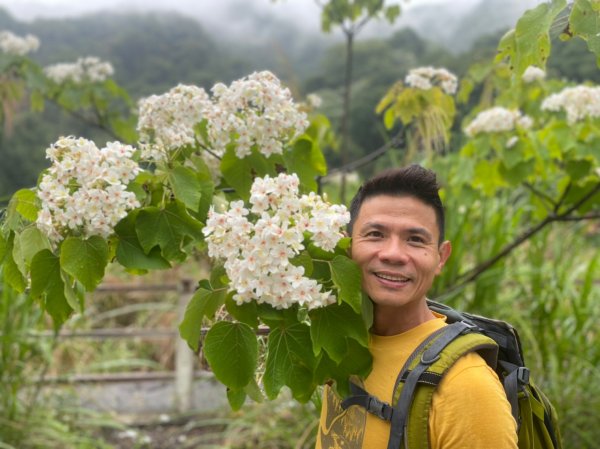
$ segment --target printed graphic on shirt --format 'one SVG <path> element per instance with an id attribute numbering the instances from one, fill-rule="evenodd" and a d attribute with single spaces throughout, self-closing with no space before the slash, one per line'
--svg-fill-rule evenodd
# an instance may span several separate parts
<path id="1" fill-rule="evenodd" d="M 322 415 L 326 418 L 322 419 L 318 437 L 321 449 L 362 449 L 366 423 L 366 412 L 364 408 L 360 407 L 351 407 L 345 411 L 341 406 L 341 399 L 333 392 L 331 388 L 326 388 L 326 393 L 324 399 Z"/>

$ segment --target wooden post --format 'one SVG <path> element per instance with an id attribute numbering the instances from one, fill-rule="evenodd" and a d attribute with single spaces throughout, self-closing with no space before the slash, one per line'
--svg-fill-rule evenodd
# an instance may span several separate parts
<path id="1" fill-rule="evenodd" d="M 176 338 L 175 357 L 175 390 L 174 405 L 177 412 L 182 413 L 190 411 L 192 406 L 194 370 L 195 355 L 184 340 L 178 334 Z M 178 314 L 178 319 L 177 324 L 179 324 L 183 318 L 186 308 L 194 293 L 191 280 L 182 280 L 181 285 L 177 310 Z"/>

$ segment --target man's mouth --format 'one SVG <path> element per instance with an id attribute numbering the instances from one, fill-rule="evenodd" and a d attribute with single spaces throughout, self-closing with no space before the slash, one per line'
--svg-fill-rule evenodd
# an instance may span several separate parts
<path id="1" fill-rule="evenodd" d="M 375 272 L 374 275 L 379 278 L 388 281 L 405 283 L 410 281 L 410 278 L 406 277 L 407 276 L 393 274 L 385 273 L 381 273 Z"/>

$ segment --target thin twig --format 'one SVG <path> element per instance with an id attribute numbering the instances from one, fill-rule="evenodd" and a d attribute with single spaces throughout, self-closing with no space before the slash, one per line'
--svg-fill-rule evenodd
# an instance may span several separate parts
<path id="1" fill-rule="evenodd" d="M 322 177 L 321 179 L 325 179 L 331 177 L 336 174 L 339 173 L 351 171 L 361 167 L 375 160 L 384 154 L 390 149 L 399 147 L 404 142 L 403 134 L 399 133 L 389 141 L 374 151 L 365 156 L 343 166 L 330 170 L 328 174 Z"/>
<path id="2" fill-rule="evenodd" d="M 546 200 L 553 208 L 555 208 L 557 204 L 550 196 L 538 190 L 528 182 L 524 182 L 524 186 L 537 196 L 541 198 L 542 200 Z"/>

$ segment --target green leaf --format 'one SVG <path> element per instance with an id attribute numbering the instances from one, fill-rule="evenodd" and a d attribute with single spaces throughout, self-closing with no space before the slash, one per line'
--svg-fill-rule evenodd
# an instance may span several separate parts
<path id="1" fill-rule="evenodd" d="M 204 317 L 211 318 L 215 315 L 216 311 L 224 304 L 227 293 L 225 289 L 213 290 L 208 290 L 200 287 L 194 294 L 186 308 L 183 319 L 179 327 L 179 331 L 181 336 L 188 344 L 193 351 L 198 351 L 201 332 Z"/>
<path id="2" fill-rule="evenodd" d="M 204 341 L 204 354 L 217 379 L 230 388 L 236 390 L 243 389 L 253 379 L 258 361 L 258 345 L 256 336 L 253 330 L 246 324 L 222 321 L 215 323 L 208 332 Z"/>
<path id="3" fill-rule="evenodd" d="M 163 256 L 168 260 L 184 261 L 187 256 L 183 250 L 184 242 L 186 237 L 201 239 L 202 224 L 188 214 L 183 204 L 178 201 L 174 201 L 167 204 L 163 210 L 156 207 L 148 207 L 140 210 L 136 223 L 136 232 L 140 243 L 147 255 L 155 246 L 159 245 Z"/>
<path id="4" fill-rule="evenodd" d="M 19 213 L 19 215 L 29 221 L 35 221 L 37 218 L 38 210 L 37 201 L 37 197 L 34 191 L 29 189 L 20 189 L 22 190 L 17 190 L 10 200 L 10 203 L 8 207 L 9 211 L 13 210 Z"/>
<path id="5" fill-rule="evenodd" d="M 181 166 L 175 166 L 168 174 L 169 182 L 176 198 L 184 203 L 186 207 L 194 211 L 198 210 L 202 194 L 202 183 L 191 169 Z"/>
<path id="6" fill-rule="evenodd" d="M 362 292 L 361 281 L 362 277 L 360 269 L 355 262 L 346 256 L 337 256 L 330 262 L 332 279 L 339 291 L 338 296 L 341 301 L 345 302 L 351 306 L 356 313 L 361 313 Z"/>
<path id="7" fill-rule="evenodd" d="M 569 29 L 574 35 L 578 36 L 587 42 L 588 49 L 595 54 L 598 62 L 600 62 L 600 37 L 599 35 L 600 11 L 598 11 L 597 2 L 588 0 L 578 0 L 574 2 L 569 20 Z"/>
<path id="8" fill-rule="evenodd" d="M 322 153 L 314 141 L 307 136 L 297 139 L 292 148 L 284 152 L 284 159 L 288 172 L 297 174 L 302 184 L 310 191 L 316 191 L 318 186 L 316 180 L 317 176 L 326 174 L 326 165 L 324 157 Z"/>
<path id="9" fill-rule="evenodd" d="M 255 176 L 263 176 L 267 174 L 276 175 L 275 167 L 270 165 L 264 156 L 253 149 L 251 155 L 241 159 L 237 157 L 233 146 L 229 146 L 222 158 L 221 163 L 221 172 L 224 178 L 230 186 L 234 188 L 237 194 L 245 201 L 249 200 L 250 189 Z"/>
<path id="10" fill-rule="evenodd" d="M 51 249 L 51 246 L 46 236 L 35 226 L 30 226 L 21 232 L 15 235 L 13 251 L 13 259 L 24 276 L 27 276 L 28 268 L 34 255 L 39 251 L 43 249 Z"/>
<path id="11" fill-rule="evenodd" d="M 139 241 L 136 231 L 136 219 L 138 215 L 138 211 L 133 211 L 116 225 L 115 232 L 118 237 L 118 242 L 116 250 L 116 258 L 118 262 L 126 268 L 143 270 L 164 269 L 170 268 L 169 262 L 162 257 L 159 246 L 154 247 L 146 254 Z"/>
<path id="12" fill-rule="evenodd" d="M 4 259 L 7 250 L 8 242 L 6 238 L 0 233 L 0 265 L 1 265 Z"/>
<path id="13" fill-rule="evenodd" d="M 69 316 L 73 310 L 66 298 L 65 293 L 65 286 L 61 276 L 61 266 L 59 257 L 55 256 L 50 250 L 44 249 L 36 254 L 33 258 L 31 264 L 31 295 L 35 297 L 45 297 L 44 307 L 52 317 L 54 322 L 55 328 L 59 328 Z"/>
<path id="14" fill-rule="evenodd" d="M 557 16 L 565 7 L 567 3 L 566 0 L 551 0 L 525 12 L 517 23 L 515 31 L 515 49 L 514 58 L 512 62 L 513 72 L 519 79 L 529 65 L 534 65 L 544 69 L 546 62 L 550 54 L 550 41 L 549 30 L 551 25 Z"/>
<path id="15" fill-rule="evenodd" d="M 257 303 L 253 301 L 246 303 L 241 304 L 237 304 L 232 298 L 233 295 L 230 295 L 225 302 L 226 308 L 228 313 L 234 318 L 238 321 L 242 322 L 250 326 L 255 329 L 259 326 L 258 316 L 258 312 Z"/>
<path id="16" fill-rule="evenodd" d="M 5 282 L 18 292 L 22 294 L 25 290 L 27 284 L 25 278 L 17 265 L 13 257 L 15 234 L 11 233 L 6 243 L 3 265 L 4 278 Z"/>
<path id="17" fill-rule="evenodd" d="M 237 411 L 242 407 L 245 402 L 246 398 L 246 393 L 244 389 L 234 389 L 228 388 L 226 394 L 227 394 L 227 398 L 232 410 Z"/>
<path id="18" fill-rule="evenodd" d="M 311 323 L 310 331 L 314 353 L 318 356 L 323 348 L 326 351 L 331 359 L 337 363 L 341 362 L 344 356 L 346 356 L 347 347 L 346 338 L 353 338 L 367 348 L 368 342 L 368 331 L 360 313 L 356 313 L 350 306 L 345 303 L 335 304 L 322 308 L 315 309 L 309 312 Z"/>
<path id="19" fill-rule="evenodd" d="M 581 160 L 574 160 L 568 160 L 565 167 L 566 171 L 573 181 L 576 181 L 588 175 L 593 167 L 592 163 L 588 160 L 583 159 Z"/>
<path id="20" fill-rule="evenodd" d="M 499 173 L 510 185 L 515 186 L 520 184 L 532 175 L 535 164 L 535 162 L 532 158 L 528 160 L 523 160 L 509 168 L 507 168 L 504 163 L 500 163 L 498 167 Z"/>
<path id="21" fill-rule="evenodd" d="M 309 326 L 299 322 L 291 324 L 283 323 L 270 332 L 268 340 L 268 349 L 265 372 L 263 379 L 264 387 L 268 398 L 275 399 L 282 387 L 286 385 L 291 389 L 293 397 L 300 401 L 305 402 L 309 400 L 315 386 L 313 379 L 313 370 L 317 361 L 313 352 Z"/>
<path id="22" fill-rule="evenodd" d="M 50 243 L 47 237 L 35 226 L 31 226 L 22 231 L 16 238 L 19 242 L 21 253 L 26 263 L 30 264 L 33 257 L 36 253 L 43 249 L 51 249 Z"/>
<path id="23" fill-rule="evenodd" d="M 350 394 L 349 387 L 349 378 L 354 375 L 364 378 L 370 373 L 372 366 L 372 357 L 370 351 L 365 347 L 353 339 L 346 339 L 347 346 L 345 355 L 342 359 L 341 363 L 336 363 L 329 357 L 327 352 L 323 351 L 319 357 L 315 372 L 315 380 L 319 385 L 332 380 L 336 381 L 336 390 L 342 398 Z"/>
<path id="24" fill-rule="evenodd" d="M 60 261 L 61 267 L 69 274 L 79 281 L 85 287 L 87 291 L 93 291 L 102 280 L 104 276 L 105 269 L 108 262 L 108 246 L 106 241 L 102 238 L 98 236 L 92 236 L 87 239 L 76 237 L 69 237 L 63 241 L 61 246 Z"/>
<path id="25" fill-rule="evenodd" d="M 32 90 L 30 96 L 30 106 L 32 111 L 37 112 L 43 112 L 45 103 L 45 100 L 43 94 L 38 90 Z"/>

